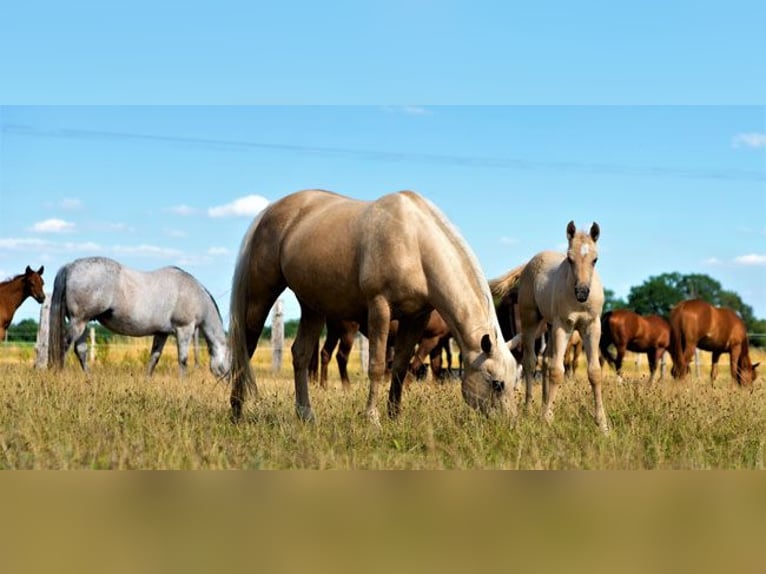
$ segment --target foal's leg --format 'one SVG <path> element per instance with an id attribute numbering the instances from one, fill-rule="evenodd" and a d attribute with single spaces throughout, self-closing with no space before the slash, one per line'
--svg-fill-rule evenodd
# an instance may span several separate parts
<path id="1" fill-rule="evenodd" d="M 564 375 L 564 356 L 568 340 L 570 335 L 565 329 L 560 321 L 555 320 L 550 331 L 549 345 L 551 345 L 549 362 L 546 375 L 544 375 L 544 384 L 547 378 L 548 391 L 543 395 L 543 417 L 546 422 L 551 423 L 554 417 L 553 412 L 555 397 L 559 384 L 563 383 Z"/>
<path id="2" fill-rule="evenodd" d="M 169 334 L 164 333 L 156 333 L 153 338 L 147 372 L 147 376 L 151 377 L 161 355 Z"/>
<path id="3" fill-rule="evenodd" d="M 393 419 L 397 418 L 400 412 L 402 390 L 405 379 L 409 373 L 410 363 L 415 346 L 421 338 L 430 316 L 429 312 L 418 316 L 400 319 L 398 331 L 394 349 L 394 355 L 391 384 L 389 393 L 388 410 L 389 417 Z"/>
<path id="4" fill-rule="evenodd" d="M 601 387 L 601 371 L 598 356 L 598 346 L 601 334 L 601 324 L 599 320 L 594 320 L 585 329 L 584 333 L 581 332 L 584 350 L 586 355 L 588 367 L 587 372 L 589 381 L 592 389 L 594 401 L 595 421 L 604 433 L 608 433 L 608 425 L 603 406 Z"/>
<path id="5" fill-rule="evenodd" d="M 368 372 L 370 382 L 368 399 L 365 410 L 365 414 L 374 425 L 380 425 L 377 403 L 380 383 L 382 382 L 386 370 L 387 342 L 391 318 L 391 310 L 388 302 L 381 294 L 370 300 L 368 304 L 369 365 Z"/>
<path id="6" fill-rule="evenodd" d="M 297 415 L 303 421 L 312 422 L 314 418 L 310 403 L 308 385 L 308 368 L 313 352 L 318 342 L 325 321 L 325 317 L 313 311 L 301 303 L 301 316 L 295 340 L 291 348 L 293 364 L 296 397 L 295 402 Z"/>

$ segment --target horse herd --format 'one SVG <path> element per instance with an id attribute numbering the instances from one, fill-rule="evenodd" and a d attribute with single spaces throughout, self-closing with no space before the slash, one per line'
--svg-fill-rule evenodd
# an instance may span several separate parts
<path id="1" fill-rule="evenodd" d="M 573 221 L 566 226 L 567 253 L 544 251 L 497 279 L 486 280 L 472 250 L 436 205 L 411 191 L 389 194 L 369 203 L 318 189 L 293 193 L 269 205 L 256 217 L 243 238 L 232 281 L 228 339 L 214 297 L 191 275 L 173 266 L 150 272 L 135 271 L 105 257 L 88 257 L 65 264 L 56 274 L 51 302 L 49 337 L 49 366 L 62 369 L 67 349 L 72 345 L 83 369 L 87 369 L 85 332 L 88 321 L 97 320 L 113 332 L 133 336 L 153 336 L 148 372 L 153 372 L 169 334 L 176 335 L 180 368 L 184 371 L 194 330 L 198 328 L 208 345 L 213 374 L 230 379 L 232 419 L 239 420 L 247 393 L 257 391 L 250 363 L 271 307 L 286 287 L 294 291 L 302 312 L 292 350 L 296 412 L 303 421 L 314 418 L 309 396 L 309 378 L 316 377 L 319 339 L 325 325 L 328 335 L 322 354 L 322 381 L 326 381 L 326 365 L 337 341 L 346 358 L 356 330 L 369 338 L 369 391 L 364 414 L 377 425 L 379 387 L 389 372 L 388 415 L 399 415 L 405 378 L 431 354 L 434 360 L 454 337 L 462 355 L 461 390 L 465 403 L 485 413 L 495 410 L 516 416 L 517 360 L 522 361 L 526 408 L 530 403 L 541 336 L 546 332 L 548 343 L 543 354 L 542 412 L 545 421 L 553 421 L 555 396 L 563 378 L 565 352 L 574 335 L 581 338 L 594 404 L 595 421 L 603 431 L 609 430 L 601 393 L 601 360 L 609 361 L 620 375 L 626 350 L 648 354 L 651 381 L 663 352 L 668 350 L 673 360 L 673 377 L 685 378 L 695 347 L 712 352 L 712 378 L 716 377 L 719 355 L 729 352 L 732 378 L 742 387 L 752 387 L 757 365 L 751 364 L 744 322 L 732 311 L 697 300 L 685 301 L 673 308 L 668 321 L 658 316 L 643 317 L 625 309 L 603 313 L 604 291 L 596 268 L 600 228 L 595 222 L 587 232 L 577 230 Z M 43 267 L 34 272 L 29 266 L 24 273 L 0 284 L 0 334 L 3 338 L 16 308 L 29 296 L 43 302 Z"/>

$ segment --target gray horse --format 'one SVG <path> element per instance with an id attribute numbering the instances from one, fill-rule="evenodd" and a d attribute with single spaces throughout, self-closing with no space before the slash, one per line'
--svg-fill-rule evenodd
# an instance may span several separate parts
<path id="1" fill-rule="evenodd" d="M 220 312 L 211 294 L 190 274 L 176 267 L 166 267 L 148 272 L 134 270 L 106 257 L 90 257 L 75 260 L 63 266 L 56 275 L 51 303 L 49 341 L 49 363 L 56 368 L 63 368 L 65 355 L 71 344 L 75 341 L 75 351 L 83 370 L 87 371 L 86 353 L 87 349 L 86 326 L 89 321 L 96 320 L 114 333 L 136 337 L 154 335 L 148 369 L 150 376 L 159 359 L 168 336 L 173 333 L 177 340 L 179 365 L 183 375 L 187 364 L 189 346 L 196 328 L 200 330 L 207 343 L 211 358 L 210 369 L 216 377 L 223 377 L 229 370 L 230 358 Z M 65 318 L 70 320 L 65 327 Z"/>

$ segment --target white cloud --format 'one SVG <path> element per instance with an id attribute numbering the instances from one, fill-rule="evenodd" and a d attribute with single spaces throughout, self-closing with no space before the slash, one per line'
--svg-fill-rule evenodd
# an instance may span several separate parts
<path id="1" fill-rule="evenodd" d="M 212 207 L 207 210 L 208 215 L 213 218 L 244 216 L 254 216 L 261 212 L 269 203 L 269 200 L 259 195 L 252 194 L 237 199 L 230 203 L 224 205 Z"/>
<path id="2" fill-rule="evenodd" d="M 65 198 L 59 203 L 59 207 L 66 210 L 76 210 L 82 208 L 83 204 L 81 200 L 76 198 Z"/>
<path id="3" fill-rule="evenodd" d="M 504 245 L 517 245 L 520 241 L 516 238 L 511 237 L 507 236 L 503 236 L 501 237 L 500 238 L 500 243 Z"/>
<path id="4" fill-rule="evenodd" d="M 755 266 L 766 265 L 766 254 L 746 254 L 748 255 L 739 256 L 734 259 L 734 262 L 740 265 Z"/>
<path id="5" fill-rule="evenodd" d="M 197 209 L 184 204 L 179 204 L 181 205 L 172 206 L 166 209 L 166 211 L 173 213 L 177 215 L 185 216 L 189 216 L 198 213 Z"/>
<path id="6" fill-rule="evenodd" d="M 732 144 L 735 147 L 765 148 L 766 148 L 766 133 L 750 132 L 748 133 L 740 133 L 733 137 Z"/>
<path id="7" fill-rule="evenodd" d="M 111 249 L 115 254 L 133 255 L 159 257 L 175 257 L 179 256 L 183 253 L 176 249 L 163 247 L 147 244 L 140 244 L 142 245 L 132 246 L 116 245 Z"/>
<path id="8" fill-rule="evenodd" d="M 102 247 L 96 243 L 92 242 L 64 242 L 45 240 L 37 238 L 0 238 L 0 248 L 9 251 L 46 251 L 58 253 L 74 253 L 84 252 L 101 251 Z"/>
<path id="9" fill-rule="evenodd" d="M 722 264 L 721 260 L 715 257 L 710 257 L 703 262 L 707 265 L 709 265 L 714 266 Z"/>
<path id="10" fill-rule="evenodd" d="M 207 254 L 215 256 L 216 255 L 226 255 L 230 253 L 230 252 L 227 248 L 223 247 L 211 247 L 207 250 Z"/>
<path id="11" fill-rule="evenodd" d="M 185 238 L 189 235 L 185 232 L 180 230 L 174 229 L 165 229 L 163 232 L 166 236 L 174 238 Z"/>
<path id="12" fill-rule="evenodd" d="M 58 218 L 53 218 L 35 223 L 31 228 L 31 231 L 43 233 L 55 233 L 70 232 L 75 229 L 75 224 Z"/>

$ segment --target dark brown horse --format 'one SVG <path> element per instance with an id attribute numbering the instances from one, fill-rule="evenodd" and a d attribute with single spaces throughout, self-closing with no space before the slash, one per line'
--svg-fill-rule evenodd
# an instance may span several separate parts
<path id="1" fill-rule="evenodd" d="M 751 387 L 756 377 L 756 368 L 760 363 L 751 364 L 745 324 L 733 310 L 725 307 L 716 307 L 702 300 L 696 299 L 681 302 L 672 309 L 670 317 L 671 333 L 671 345 L 670 349 L 673 360 L 672 374 L 676 378 L 683 379 L 688 373 L 688 367 L 694 353 L 695 347 L 712 353 L 711 383 L 718 376 L 718 361 L 722 353 L 730 353 L 731 378 L 743 387 Z"/>
<path id="2" fill-rule="evenodd" d="M 5 339 L 6 332 L 18 307 L 30 296 L 41 304 L 45 299 L 45 294 L 43 289 L 44 283 L 42 276 L 45 267 L 43 265 L 35 272 L 28 265 L 24 273 L 16 276 L 9 280 L 0 283 L 0 342 Z"/>
<path id="3" fill-rule="evenodd" d="M 600 348 L 603 358 L 615 368 L 618 376 L 622 377 L 622 365 L 626 351 L 647 354 L 650 372 L 650 382 L 654 379 L 657 366 L 662 356 L 670 346 L 671 332 L 670 325 L 667 320 L 660 316 L 654 315 L 643 316 L 626 309 L 619 309 L 605 313 L 602 317 L 602 330 L 600 342 Z M 613 344 L 616 349 L 616 356 L 612 356 L 609 346 Z"/>

